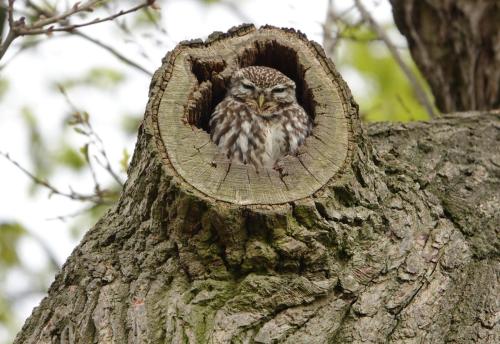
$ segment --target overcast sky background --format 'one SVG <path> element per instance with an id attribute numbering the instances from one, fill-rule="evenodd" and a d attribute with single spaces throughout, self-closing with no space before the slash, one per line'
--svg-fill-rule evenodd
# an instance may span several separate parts
<path id="1" fill-rule="evenodd" d="M 30 168 L 28 133 L 21 116 L 21 109 L 26 106 L 30 107 L 38 119 L 43 134 L 50 146 L 57 147 L 63 119 L 68 109 L 64 99 L 51 88 L 54 82 L 71 77 L 79 78 L 93 67 L 111 67 L 123 72 L 127 78 L 116 90 L 104 91 L 83 87 L 72 89 L 69 93 L 76 105 L 88 111 L 95 130 L 102 137 L 111 162 L 117 166 L 124 148 L 133 153 L 136 136 L 130 137 L 124 134 L 120 127 L 120 118 L 124 113 L 142 115 L 146 106 L 150 77 L 125 65 L 101 48 L 77 37 L 57 34 L 35 49 L 16 56 L 0 74 L 9 80 L 9 90 L 0 103 L 0 150 L 7 153 L 24 166 Z M 230 27 L 241 24 L 243 18 L 221 5 L 205 6 L 194 0 L 170 0 L 162 5 L 162 24 L 166 31 L 166 35 L 155 35 L 162 41 L 144 40 L 137 34 L 137 43 L 117 41 L 109 22 L 85 28 L 84 32 L 112 45 L 152 72 L 160 66 L 162 57 L 181 40 L 206 37 L 213 31 L 227 31 Z M 28 178 L 9 162 L 0 157 L 0 221 L 19 221 L 48 245 L 56 255 L 61 266 L 81 238 L 72 238 L 68 229 L 70 223 L 51 219 L 55 217 L 72 213 L 82 208 L 82 204 L 59 196 L 49 198 L 46 189 L 37 192 L 35 197 L 29 197 L 28 192 L 31 183 Z M 236 2 L 245 18 L 258 26 L 266 24 L 282 27 L 292 27 L 305 33 L 311 39 L 322 43 L 322 24 L 326 18 L 327 0 L 248 0 Z M 54 185 L 67 192 L 69 185 L 82 193 L 91 192 L 93 184 L 89 174 L 78 174 L 62 169 L 50 178 Z M 47 263 L 45 254 L 34 240 L 27 238 L 21 241 L 19 249 L 21 259 L 33 270 L 43 269 Z M 392 22 L 390 6 L 387 0 L 381 1 L 363 1 L 380 23 Z M 21 301 L 16 311 L 21 319 L 27 318 L 44 294 L 27 297 Z M 29 281 L 23 273 L 14 271 L 9 276 L 7 283 L 12 292 L 29 288 Z M 359 78 L 353 71 L 344 71 L 344 76 L 355 95 L 364 90 Z M 84 138 L 75 133 L 69 138 L 79 146 L 84 145 Z M 352 0 L 336 1 L 339 9 L 352 7 Z M 6 333 L 0 326 L 0 343 L 6 342 Z M 16 49 L 14 45 L 2 62 L 9 60 Z M 123 1 L 121 8 L 130 8 L 132 1 Z M 109 180 L 109 175 L 102 173 L 102 180 Z M 141 49 L 145 50 L 149 57 L 141 56 Z"/>

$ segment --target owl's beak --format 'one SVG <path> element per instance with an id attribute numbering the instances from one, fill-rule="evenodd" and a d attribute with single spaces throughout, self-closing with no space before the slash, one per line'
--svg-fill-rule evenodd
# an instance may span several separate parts
<path id="1" fill-rule="evenodd" d="M 263 94 L 260 94 L 258 98 L 258 104 L 259 108 L 263 108 L 262 107 L 265 101 L 265 98 Z"/>

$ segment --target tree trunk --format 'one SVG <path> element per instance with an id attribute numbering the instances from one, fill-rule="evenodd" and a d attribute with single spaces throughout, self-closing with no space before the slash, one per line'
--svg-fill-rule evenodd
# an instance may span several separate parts
<path id="1" fill-rule="evenodd" d="M 479 110 L 500 108 L 500 2 L 496 0 L 390 0 L 393 7 L 394 18 L 399 30 L 407 37 L 412 57 L 430 84 L 438 109 L 445 113 L 468 110 Z"/>
<path id="2" fill-rule="evenodd" d="M 86 235 L 57 276 L 47 296 L 33 312 L 14 343 L 340 343 L 363 342 L 416 343 L 494 343 L 500 341 L 498 300 L 500 268 L 498 262 L 500 155 L 497 149 L 500 139 L 500 113 L 464 113 L 428 123 L 372 125 L 367 132 L 360 125 L 355 104 L 344 82 L 318 46 L 292 31 L 246 26 L 210 36 L 207 42 L 193 41 L 181 44 L 165 58 L 164 63 L 153 78 L 147 110 L 129 172 L 129 177 L 119 201 Z M 218 156 L 204 129 L 210 111 L 221 98 L 233 69 L 252 64 L 268 65 L 279 69 L 297 81 L 300 102 L 314 119 L 314 131 L 297 157 L 287 157 L 279 171 L 257 170 L 244 166 L 233 166 Z"/>

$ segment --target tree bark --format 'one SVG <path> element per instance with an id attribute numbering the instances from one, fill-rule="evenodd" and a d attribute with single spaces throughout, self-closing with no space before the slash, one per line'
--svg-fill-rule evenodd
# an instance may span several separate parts
<path id="1" fill-rule="evenodd" d="M 494 0 L 391 0 L 395 22 L 402 34 L 407 38 L 412 56 L 417 65 L 430 85 L 438 108 L 441 112 L 448 113 L 457 111 L 495 109 L 500 108 L 500 24 L 500 1 Z"/>
<path id="2" fill-rule="evenodd" d="M 500 269 L 498 262 L 500 209 L 498 194 L 500 179 L 500 153 L 497 149 L 500 139 L 500 117 L 498 112 L 455 114 L 430 123 L 378 124 L 362 129 L 350 93 L 331 63 L 314 44 L 295 32 L 245 26 L 203 41 L 185 43 L 168 55 L 152 80 L 149 103 L 129 172 L 129 178 L 118 203 L 90 230 L 62 268 L 48 294 L 26 322 L 14 343 L 346 343 L 369 342 L 410 343 L 494 343 L 500 341 L 498 300 Z M 246 50 L 230 49 L 235 65 L 220 63 L 220 70 L 211 70 L 208 78 L 189 78 L 196 97 L 187 99 L 184 107 L 161 105 L 176 74 L 190 69 L 195 76 L 205 74 L 187 63 L 182 54 L 216 46 L 239 47 L 270 42 L 263 51 L 278 48 L 277 56 L 291 46 L 300 47 L 294 64 L 311 67 L 294 79 L 303 85 L 301 102 L 313 113 L 316 126 L 299 157 L 289 157 L 289 168 L 320 143 L 316 134 L 333 123 L 345 123 L 348 140 L 340 151 L 344 160 L 322 186 L 299 198 L 293 193 L 286 194 L 288 201 L 246 202 L 253 194 L 241 197 L 192 185 L 174 159 L 176 147 L 168 144 L 166 118 L 184 119 L 193 136 L 203 135 L 203 114 L 209 113 L 209 100 L 222 91 L 231 69 L 252 62 L 240 58 Z M 320 93 L 334 88 L 340 101 L 326 104 Z M 254 55 L 260 63 L 269 63 L 264 54 Z M 183 78 L 174 87 L 181 96 Z M 313 87 L 307 72 L 319 80 Z M 169 114 L 170 107 L 184 110 Z M 294 186 L 293 170 L 288 184 Z M 172 126 L 183 130 L 174 120 Z"/>

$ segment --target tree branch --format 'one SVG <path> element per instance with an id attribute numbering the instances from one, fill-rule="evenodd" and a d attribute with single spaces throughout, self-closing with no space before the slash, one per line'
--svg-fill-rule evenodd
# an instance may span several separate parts
<path id="1" fill-rule="evenodd" d="M 70 33 L 78 36 L 90 42 L 95 44 L 104 49 L 126 64 L 144 73 L 150 77 L 154 74 L 148 70 L 137 63 L 133 61 L 121 53 L 119 51 L 97 39 L 93 38 L 82 32 L 77 30 L 70 32 Z"/>
<path id="2" fill-rule="evenodd" d="M 433 106 L 426 93 L 417 79 L 411 70 L 405 62 L 395 46 L 385 32 L 366 9 L 360 0 L 354 0 L 355 5 L 365 22 L 372 27 L 372 28 L 385 44 L 395 60 L 409 81 L 413 88 L 418 101 L 425 109 L 431 118 L 435 118 L 436 116 Z"/>
<path id="3" fill-rule="evenodd" d="M 24 36 L 44 34 L 50 34 L 54 32 L 68 32 L 72 33 L 75 29 L 113 20 L 119 17 L 139 10 L 143 8 L 150 7 L 155 8 L 155 0 L 146 0 L 140 4 L 127 10 L 123 10 L 103 18 L 96 18 L 87 22 L 76 24 L 68 24 L 68 18 L 78 13 L 87 12 L 92 12 L 96 6 L 107 0 L 96 0 L 88 1 L 81 6 L 78 1 L 68 10 L 61 14 L 51 13 L 40 8 L 32 2 L 28 0 L 27 5 L 35 10 L 40 15 L 40 19 L 29 25 L 26 24 L 25 17 L 21 17 L 18 21 L 14 20 L 14 0 L 10 0 L 7 8 L 9 29 L 6 39 L 0 46 L 0 60 L 4 55 L 11 44 L 18 36 Z M 60 27 L 53 27 L 59 23 Z"/>
<path id="4" fill-rule="evenodd" d="M 323 31 L 323 47 L 327 56 L 332 57 L 338 42 L 337 37 L 332 35 L 333 30 L 335 22 L 334 17 L 335 17 L 333 11 L 334 11 L 333 0 L 329 0 L 328 3 L 327 12 L 326 16 L 325 21 L 322 27 Z"/>
<path id="5" fill-rule="evenodd" d="M 95 161 L 108 172 L 113 179 L 123 188 L 124 183 L 112 167 L 104 146 L 104 144 L 101 138 L 93 128 L 90 122 L 88 112 L 80 110 L 75 106 L 69 97 L 65 89 L 62 85 L 58 85 L 59 90 L 64 97 L 67 103 L 73 109 L 73 116 L 70 122 L 73 125 L 81 125 L 81 127 L 75 127 L 75 130 L 79 133 L 87 137 L 89 141 L 86 146 L 85 158 L 90 167 L 93 179 L 94 179 L 97 193 L 100 191 L 100 188 L 88 154 L 88 148 L 89 144 L 94 145 L 103 160 L 99 159 L 99 157 L 94 155 Z"/>
<path id="6" fill-rule="evenodd" d="M 70 9 L 63 13 L 58 15 L 53 15 L 47 18 L 40 19 L 30 25 L 27 29 L 31 30 L 44 27 L 44 26 L 64 21 L 65 20 L 76 13 L 83 12 L 92 12 L 94 6 L 98 5 L 103 0 L 95 0 L 93 1 L 89 1 L 81 5 L 77 1 Z"/>
<path id="7" fill-rule="evenodd" d="M 16 37 L 17 37 L 13 30 L 14 25 L 13 12 L 13 8 L 14 0 L 9 0 L 7 11 L 8 22 L 9 26 L 9 30 L 5 39 L 0 45 L 0 60 L 4 55 L 7 50 Z"/>
<path id="8" fill-rule="evenodd" d="M 37 25 L 26 28 L 22 28 L 18 29 L 19 35 L 30 35 L 45 34 L 49 34 L 53 32 L 70 32 L 77 28 L 88 26 L 112 20 L 119 17 L 136 11 L 143 8 L 151 5 L 155 0 L 148 0 L 141 4 L 127 10 L 122 10 L 114 14 L 107 17 L 101 19 L 99 18 L 84 23 L 68 25 L 55 28 L 51 27 L 44 29 L 39 29 L 40 25 L 36 23 Z M 44 26 L 57 22 L 58 21 L 50 21 L 46 20 L 42 22 Z M 89 10 L 84 8 L 82 11 L 79 6 L 78 10 L 74 11 L 71 14 Z M 67 13 L 58 17 L 62 18 L 58 20 L 63 20 L 68 17 Z"/>
<path id="9" fill-rule="evenodd" d="M 3 156 L 5 158 L 20 170 L 26 175 L 35 183 L 48 189 L 51 193 L 68 198 L 72 200 L 81 201 L 88 201 L 92 202 L 96 204 L 111 204 L 111 202 L 108 202 L 103 199 L 103 194 L 99 195 L 95 194 L 89 195 L 78 193 L 70 189 L 70 193 L 61 191 L 55 187 L 45 180 L 40 178 L 36 176 L 18 163 L 18 162 L 11 158 L 9 154 L 4 152 L 0 151 L 0 156 Z"/>

